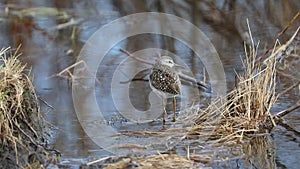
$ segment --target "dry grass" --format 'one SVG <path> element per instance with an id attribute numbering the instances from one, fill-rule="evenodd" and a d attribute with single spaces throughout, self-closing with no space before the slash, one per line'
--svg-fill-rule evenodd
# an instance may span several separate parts
<path id="1" fill-rule="evenodd" d="M 202 135 L 202 130 L 214 128 L 214 132 L 209 133 L 209 137 L 214 140 L 215 143 L 231 143 L 241 141 L 250 134 L 255 134 L 266 131 L 263 129 L 266 129 L 275 125 L 274 121 L 270 113 L 270 109 L 274 104 L 276 100 L 275 90 L 276 82 L 276 62 L 275 57 L 271 57 L 266 63 L 266 65 L 257 64 L 257 49 L 252 40 L 252 45 L 245 47 L 245 57 L 243 60 L 243 66 L 244 72 L 240 74 L 237 74 L 237 82 L 235 88 L 223 98 L 220 99 L 211 104 L 208 108 L 202 111 L 196 118 L 196 124 L 190 133 Z"/>
<path id="2" fill-rule="evenodd" d="M 25 71 L 25 66 L 18 59 L 18 49 L 14 52 L 9 48 L 0 50 L 0 65 L 1 63 L 0 72 L 0 132 L 1 130 L 0 138 L 1 152 L 0 159 L 4 158 L 7 163 L 9 162 L 19 164 L 19 157 L 22 155 L 17 153 L 21 149 L 29 150 L 29 143 L 37 145 L 37 141 L 41 140 L 43 136 L 43 120 L 39 113 L 39 104 L 33 87 L 30 79 Z M 15 157 L 11 157 L 11 154 L 15 154 Z"/>
<path id="3" fill-rule="evenodd" d="M 127 158 L 122 158 L 117 161 L 118 162 L 108 164 L 104 167 L 105 169 L 124 168 L 130 168 L 132 167 L 140 169 L 157 168 L 166 168 L 170 169 L 179 168 L 184 169 L 184 168 L 188 169 L 193 168 L 201 168 L 200 166 L 195 163 L 195 161 L 179 155 L 173 154 L 157 154 L 159 155 L 154 155 L 145 157 Z"/>

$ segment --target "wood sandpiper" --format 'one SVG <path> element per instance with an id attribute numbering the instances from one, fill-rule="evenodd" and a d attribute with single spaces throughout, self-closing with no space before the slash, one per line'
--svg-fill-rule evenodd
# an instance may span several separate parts
<path id="1" fill-rule="evenodd" d="M 174 113 L 173 120 L 175 123 L 176 119 L 176 100 L 175 96 L 179 94 L 181 94 L 181 84 L 177 71 L 175 70 L 175 66 L 179 66 L 182 67 L 182 66 L 175 64 L 172 58 L 168 56 L 161 56 L 157 61 L 151 70 L 149 82 L 150 82 L 150 86 L 152 90 L 158 94 L 162 99 L 163 113 L 163 124 L 165 124 L 165 116 L 166 112 L 165 105 L 165 99 L 168 98 L 173 97 L 173 107 Z"/>

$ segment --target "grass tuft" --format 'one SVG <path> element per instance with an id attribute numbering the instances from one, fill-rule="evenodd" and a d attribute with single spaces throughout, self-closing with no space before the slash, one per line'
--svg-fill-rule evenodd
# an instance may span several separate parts
<path id="1" fill-rule="evenodd" d="M 258 57 L 257 58 L 258 44 L 256 47 L 252 40 L 252 44 L 248 46 L 245 45 L 245 58 L 242 60 L 244 72 L 236 75 L 236 83 L 235 88 L 224 97 L 219 99 L 214 102 L 206 109 L 197 115 L 194 126 L 191 133 L 196 134 L 204 134 L 200 131 L 205 129 L 215 127 L 214 130 L 210 136 L 216 143 L 230 143 L 240 141 L 252 134 L 265 133 L 266 129 L 272 128 L 275 124 L 270 111 L 276 100 L 275 87 L 276 89 L 276 58 L 271 56 L 263 65 L 257 63 Z"/>
<path id="2" fill-rule="evenodd" d="M 39 103 L 29 76 L 25 71 L 26 65 L 22 64 L 18 58 L 18 48 L 15 52 L 9 48 L 5 48 L 0 51 L 0 132 L 1 130 L 0 139 L 0 143 L 2 152 L 0 158 L 6 160 L 7 164 L 14 163 L 18 165 L 23 162 L 18 161 L 21 154 L 17 154 L 19 150 L 29 150 L 29 143 L 37 145 L 38 141 L 42 140 L 43 134 L 43 119 L 40 115 L 39 110 Z M 15 154 L 15 157 L 11 157 L 11 154 Z"/>

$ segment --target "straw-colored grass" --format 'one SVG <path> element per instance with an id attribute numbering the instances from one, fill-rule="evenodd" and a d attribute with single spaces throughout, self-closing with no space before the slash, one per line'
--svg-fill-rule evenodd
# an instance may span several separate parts
<path id="1" fill-rule="evenodd" d="M 275 57 L 270 57 L 266 65 L 257 64 L 257 49 L 252 40 L 252 45 L 245 47 L 245 57 L 243 60 L 243 73 L 237 74 L 236 85 L 234 89 L 224 97 L 214 102 L 206 109 L 201 112 L 196 119 L 196 124 L 190 133 L 202 135 L 202 131 L 209 127 L 215 127 L 213 131 L 208 136 L 217 143 L 229 143 L 241 141 L 249 134 L 254 134 L 264 132 L 275 124 L 270 113 L 270 110 L 276 100 L 275 90 L 276 82 L 276 62 Z"/>
<path id="2" fill-rule="evenodd" d="M 145 157 L 125 158 L 121 158 L 116 162 L 108 164 L 104 167 L 105 169 L 126 168 L 136 168 L 140 169 L 157 168 L 161 168 L 172 169 L 179 168 L 184 169 L 184 168 L 188 169 L 195 168 L 201 168 L 198 163 L 197 165 L 194 160 L 175 154 L 157 154 L 159 155 L 154 155 Z"/>
<path id="3" fill-rule="evenodd" d="M 14 52 L 9 48 L 0 50 L 0 132 L 1 130 L 0 139 L 1 150 L 0 159 L 5 161 L 1 164 L 12 164 L 19 165 L 25 161 L 21 162 L 19 161 L 19 157 L 23 155 L 18 153 L 19 151 L 28 150 L 29 152 L 29 144 L 37 145 L 40 140 L 42 140 L 43 134 L 43 120 L 39 113 L 39 104 L 33 87 L 30 79 L 25 71 L 25 65 L 18 60 L 18 49 Z M 15 153 L 15 156 L 11 155 Z"/>

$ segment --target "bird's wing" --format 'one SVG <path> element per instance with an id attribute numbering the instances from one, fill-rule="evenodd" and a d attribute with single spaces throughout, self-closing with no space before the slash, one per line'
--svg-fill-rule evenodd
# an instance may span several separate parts
<path id="1" fill-rule="evenodd" d="M 167 71 L 163 71 L 159 69 L 153 69 L 151 74 L 150 77 L 152 86 L 161 91 L 165 93 L 167 93 L 175 95 L 180 94 L 180 81 L 178 75 L 174 73 Z"/>

